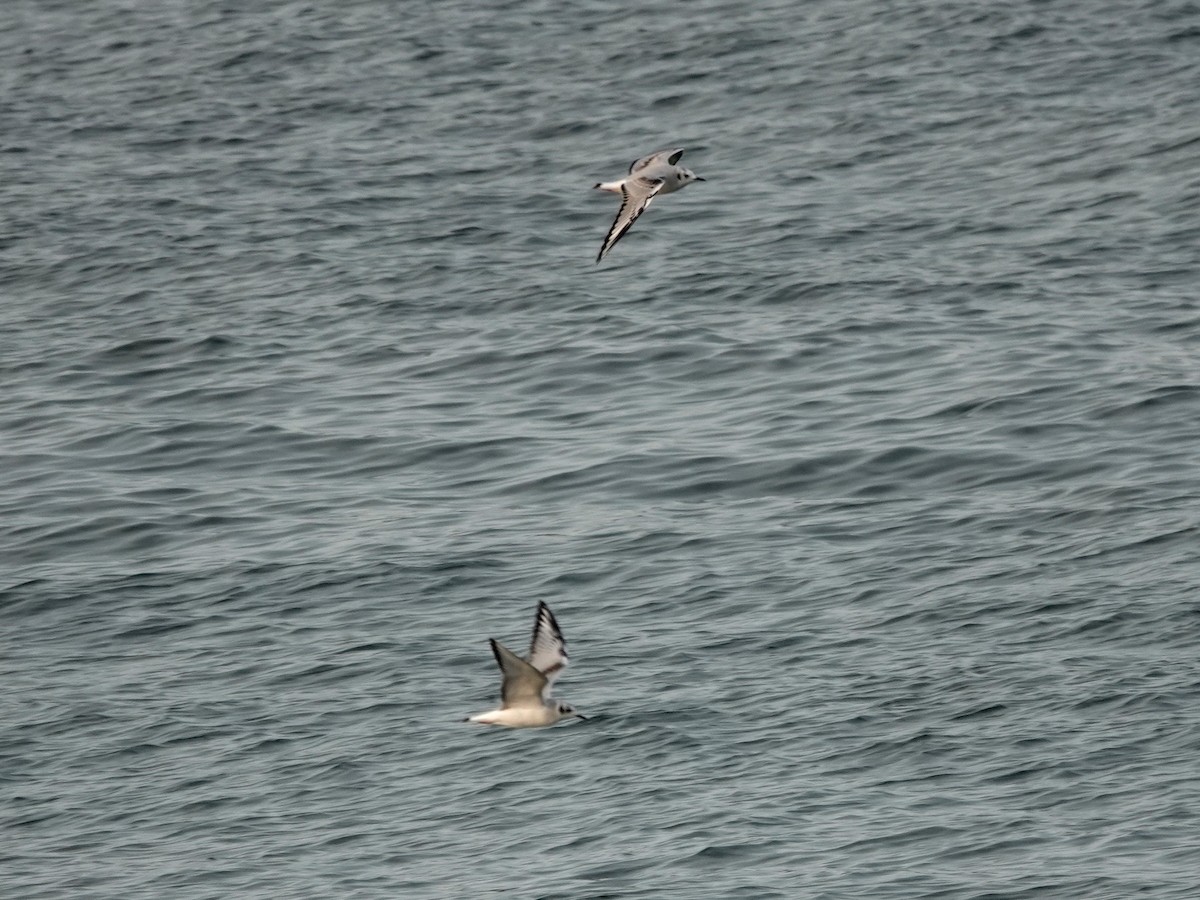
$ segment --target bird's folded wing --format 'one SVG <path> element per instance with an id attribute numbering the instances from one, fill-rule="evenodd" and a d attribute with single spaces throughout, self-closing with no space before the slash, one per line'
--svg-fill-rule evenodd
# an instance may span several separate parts
<path id="1" fill-rule="evenodd" d="M 501 691 L 502 707 L 534 705 L 541 705 L 543 691 L 547 684 L 546 677 L 529 663 L 522 659 L 493 638 L 490 644 L 503 675 Z"/>
<path id="2" fill-rule="evenodd" d="M 661 160 L 672 166 L 677 164 L 684 152 L 684 148 L 673 148 L 675 149 L 660 150 L 634 161 L 631 165 L 629 170 L 629 174 L 633 174 Z"/>

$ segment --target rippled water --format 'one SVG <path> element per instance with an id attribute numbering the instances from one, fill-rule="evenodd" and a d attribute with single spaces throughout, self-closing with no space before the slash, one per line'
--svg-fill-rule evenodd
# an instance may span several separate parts
<path id="1" fill-rule="evenodd" d="M 424 897 L 1193 898 L 1200 895 L 1200 711 L 1200 304 L 1200 9 L 1188 3 L 692 3 L 668 6 L 598 3 L 60 3 L 20 0 L 0 6 L 0 160 L 1 675 L 0 892 L 6 897 Z M 498 690 L 487 637 L 523 646 L 538 599 L 553 605 L 573 655 L 558 691 L 592 720 L 513 733 L 463 726 Z M 681 146 L 705 182 L 658 201 L 600 267 L 592 264 L 617 205 L 589 188 L 661 146 Z"/>

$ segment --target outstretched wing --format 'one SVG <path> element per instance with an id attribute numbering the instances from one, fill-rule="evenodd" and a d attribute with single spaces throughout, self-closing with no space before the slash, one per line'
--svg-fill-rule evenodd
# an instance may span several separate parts
<path id="1" fill-rule="evenodd" d="M 658 151 L 634 161 L 631 165 L 629 170 L 629 174 L 633 174 L 657 162 L 665 160 L 666 163 L 673 166 L 677 164 L 684 152 L 684 148 L 673 148 L 675 149 L 662 150 Z"/>
<path id="2" fill-rule="evenodd" d="M 495 640 L 491 639 L 491 646 L 502 673 L 501 699 L 503 709 L 525 706 L 541 707 L 543 694 L 548 685 L 547 678 L 531 664 L 522 659 Z"/>
<path id="3" fill-rule="evenodd" d="M 621 187 L 623 202 L 598 254 L 596 261 L 598 263 L 603 259 L 615 244 L 629 229 L 646 208 L 655 195 L 662 189 L 663 180 L 647 178 L 640 176 L 631 176 L 624 181 Z"/>
<path id="4" fill-rule="evenodd" d="M 544 676 L 548 689 L 555 679 L 568 664 L 568 657 L 565 647 L 565 642 L 554 615 L 545 603 L 540 602 L 533 632 L 528 660 L 529 664 Z"/>

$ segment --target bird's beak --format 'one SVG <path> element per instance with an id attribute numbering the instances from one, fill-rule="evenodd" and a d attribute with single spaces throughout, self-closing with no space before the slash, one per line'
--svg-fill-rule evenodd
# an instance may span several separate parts
<path id="1" fill-rule="evenodd" d="M 706 178 L 699 176 L 697 176 L 695 180 L 698 181 L 706 181 Z"/>
<path id="2" fill-rule="evenodd" d="M 584 715 L 577 712 L 576 711 L 575 716 L 580 719 L 586 721 L 588 720 L 588 717 L 584 716 Z"/>

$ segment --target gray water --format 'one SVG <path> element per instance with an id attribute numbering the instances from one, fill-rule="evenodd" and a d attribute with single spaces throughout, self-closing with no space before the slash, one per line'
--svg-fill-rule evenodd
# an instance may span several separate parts
<path id="1" fill-rule="evenodd" d="M 1193 898 L 1200 896 L 1200 223 L 1200 8 L 1191 3 L 774 2 L 556 3 L 12 2 L 0 6 L 0 557 L 0 894 L 6 898 L 444 897 Z M 573 658 L 556 692 L 593 718 L 535 731 L 496 731 L 460 722 L 495 703 L 499 681 L 486 639 L 524 648 L 539 599 L 555 609 Z M 618 204 L 590 188 L 654 149 L 676 146 L 705 181 L 655 203 L 600 267 L 592 264 Z"/>

